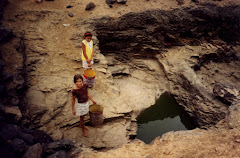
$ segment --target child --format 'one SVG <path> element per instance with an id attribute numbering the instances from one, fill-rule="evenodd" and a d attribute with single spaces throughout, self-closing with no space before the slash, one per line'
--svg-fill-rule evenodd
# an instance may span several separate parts
<path id="1" fill-rule="evenodd" d="M 82 58 L 83 68 L 90 68 L 92 66 L 93 62 L 94 50 L 93 48 L 92 33 L 88 32 L 87 31 L 84 35 L 84 40 L 82 42 Z"/>
<path id="2" fill-rule="evenodd" d="M 88 99 L 89 99 L 94 103 L 92 104 L 96 104 L 96 103 L 93 99 L 88 92 L 87 87 L 88 86 L 83 84 L 83 79 L 81 75 L 75 75 L 74 78 L 74 83 L 76 84 L 76 88 L 72 90 L 72 111 L 73 115 L 81 116 L 80 117 L 80 127 L 82 128 L 83 134 L 86 137 L 88 137 L 86 130 L 88 130 L 87 127 L 84 126 L 84 115 L 86 115 L 89 111 L 89 104 Z M 76 106 L 75 105 L 75 98 L 79 99 L 78 100 L 78 102 Z M 76 112 L 75 110 L 76 108 Z"/>

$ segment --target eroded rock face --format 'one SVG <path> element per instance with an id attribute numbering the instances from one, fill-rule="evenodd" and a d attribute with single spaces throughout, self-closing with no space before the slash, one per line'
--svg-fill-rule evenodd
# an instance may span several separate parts
<path id="1" fill-rule="evenodd" d="M 226 42 L 233 43 L 240 39 L 239 28 L 239 20 L 240 12 L 239 6 L 219 7 L 212 5 L 204 6 L 187 8 L 170 10 L 171 11 L 157 10 L 151 10 L 139 13 L 129 13 L 116 19 L 108 17 L 104 17 L 99 19 L 94 19 L 93 24 L 96 28 L 96 31 L 99 42 L 99 48 L 104 55 L 106 54 L 113 53 L 117 55 L 116 58 L 120 60 L 126 61 L 130 60 L 131 56 L 138 57 L 154 56 L 160 52 L 165 48 L 169 48 L 174 46 L 193 45 L 199 45 L 202 41 L 213 42 L 213 40 L 219 38 Z"/>

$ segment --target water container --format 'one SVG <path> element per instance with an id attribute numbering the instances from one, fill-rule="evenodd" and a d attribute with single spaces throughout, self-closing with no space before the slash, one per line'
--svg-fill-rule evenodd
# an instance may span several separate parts
<path id="1" fill-rule="evenodd" d="M 91 69 L 87 69 L 86 71 L 85 69 L 83 76 L 83 80 L 84 84 L 87 84 L 89 88 L 92 88 L 94 84 L 96 72 L 95 71 Z"/>
<path id="2" fill-rule="evenodd" d="M 90 123 L 95 126 L 100 125 L 102 124 L 104 120 L 103 117 L 103 108 L 102 106 L 97 104 L 94 104 L 89 107 Z"/>

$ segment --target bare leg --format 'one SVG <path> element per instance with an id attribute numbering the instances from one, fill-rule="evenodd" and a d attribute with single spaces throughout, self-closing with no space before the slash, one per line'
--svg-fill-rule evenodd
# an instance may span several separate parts
<path id="1" fill-rule="evenodd" d="M 82 128 L 83 134 L 85 137 L 88 137 L 88 135 L 86 131 L 86 127 L 84 125 L 84 116 L 80 116 L 80 127 Z"/>

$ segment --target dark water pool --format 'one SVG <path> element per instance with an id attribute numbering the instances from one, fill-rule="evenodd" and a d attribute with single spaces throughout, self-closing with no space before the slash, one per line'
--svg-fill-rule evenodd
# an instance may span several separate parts
<path id="1" fill-rule="evenodd" d="M 162 94 L 155 104 L 150 107 L 146 109 L 137 117 L 138 128 L 137 135 L 136 139 L 137 138 L 145 142 L 146 143 L 150 143 L 158 136 L 160 136 L 165 133 L 169 131 L 173 131 L 186 130 L 194 129 L 196 127 L 194 124 L 192 119 L 175 100 L 172 95 L 166 92 Z"/>

